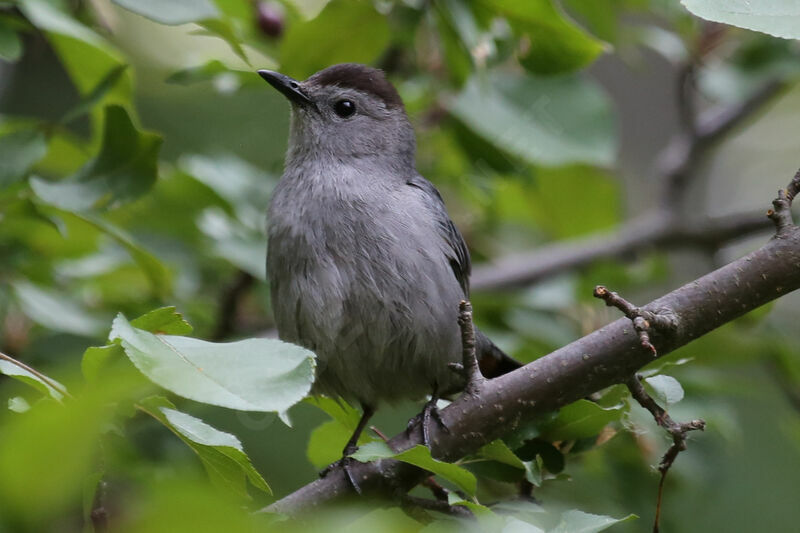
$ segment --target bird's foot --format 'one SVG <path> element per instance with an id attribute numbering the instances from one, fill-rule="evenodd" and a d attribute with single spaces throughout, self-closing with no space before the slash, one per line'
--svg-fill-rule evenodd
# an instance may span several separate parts
<path id="1" fill-rule="evenodd" d="M 406 431 L 408 434 L 417 424 L 421 424 L 422 428 L 423 444 L 430 449 L 431 447 L 430 429 L 432 420 L 434 420 L 441 426 L 444 431 L 449 433 L 449 428 L 442 418 L 437 406 L 438 396 L 434 394 L 428 402 L 424 406 L 422 411 L 417 415 L 409 420 Z"/>
<path id="2" fill-rule="evenodd" d="M 346 455 L 337 461 L 329 465 L 319 472 L 319 477 L 323 478 L 327 476 L 332 472 L 339 470 L 341 470 L 350 485 L 359 496 L 363 493 L 358 483 L 352 470 L 352 466 L 357 461 L 348 455 Z"/>
<path id="3" fill-rule="evenodd" d="M 362 415 L 352 435 L 342 451 L 342 458 L 328 466 L 319 473 L 320 477 L 325 477 L 333 471 L 341 469 L 349 483 L 358 495 L 363 494 L 352 470 L 352 466 L 357 461 L 350 456 L 358 449 L 358 439 L 362 432 L 368 421 L 374 413 L 374 409 L 370 406 L 366 405 L 362 405 L 363 411 Z"/>

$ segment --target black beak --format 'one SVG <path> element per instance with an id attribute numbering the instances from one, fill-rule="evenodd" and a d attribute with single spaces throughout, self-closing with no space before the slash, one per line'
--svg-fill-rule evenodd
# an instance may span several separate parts
<path id="1" fill-rule="evenodd" d="M 271 85 L 285 96 L 293 103 L 303 106 L 308 106 L 313 104 L 309 97 L 305 94 L 297 81 L 287 76 L 277 72 L 268 70 L 259 70 L 258 74 Z"/>

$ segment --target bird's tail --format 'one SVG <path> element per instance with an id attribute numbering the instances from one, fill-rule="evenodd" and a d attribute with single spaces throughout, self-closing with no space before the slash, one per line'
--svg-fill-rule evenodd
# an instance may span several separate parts
<path id="1" fill-rule="evenodd" d="M 476 328 L 475 332 L 476 336 L 476 352 L 481 372 L 485 378 L 492 378 L 500 376 L 519 368 L 523 365 L 509 356 L 499 348 L 484 334 Z"/>

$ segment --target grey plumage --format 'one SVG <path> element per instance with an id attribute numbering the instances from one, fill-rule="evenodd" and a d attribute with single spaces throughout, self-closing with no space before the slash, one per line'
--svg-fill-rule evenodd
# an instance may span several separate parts
<path id="1" fill-rule="evenodd" d="M 313 391 L 374 407 L 381 402 L 420 398 L 433 392 L 452 394 L 464 387 L 463 379 L 447 366 L 462 359 L 457 319 L 459 302 L 469 296 L 470 257 L 464 239 L 450 219 L 436 187 L 415 171 L 415 136 L 398 95 L 381 71 L 349 63 L 324 70 L 301 83 L 264 70 L 261 75 L 292 100 L 290 136 L 284 175 L 273 193 L 268 212 L 268 248 L 267 265 L 274 314 L 281 339 L 308 347 L 318 355 L 317 376 Z M 477 334 L 479 355 L 508 363 L 507 357 L 482 334 Z M 340 117 L 336 107 L 344 99 L 355 105 L 353 116 Z"/>

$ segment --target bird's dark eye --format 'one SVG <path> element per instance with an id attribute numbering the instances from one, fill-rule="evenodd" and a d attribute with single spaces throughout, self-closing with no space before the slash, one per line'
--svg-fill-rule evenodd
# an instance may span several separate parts
<path id="1" fill-rule="evenodd" d="M 333 107 L 334 111 L 338 116 L 342 118 L 346 118 L 351 116 L 356 112 L 356 107 L 353 101 L 347 99 L 343 99 L 336 102 Z"/>

